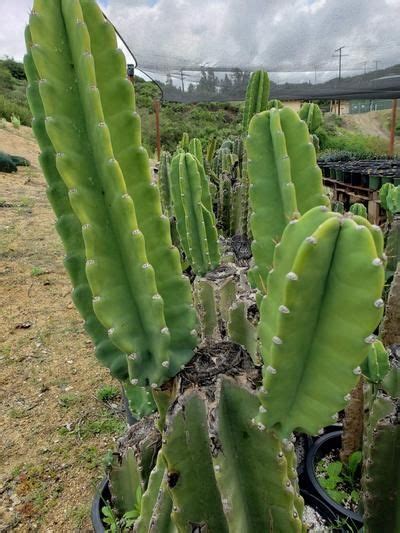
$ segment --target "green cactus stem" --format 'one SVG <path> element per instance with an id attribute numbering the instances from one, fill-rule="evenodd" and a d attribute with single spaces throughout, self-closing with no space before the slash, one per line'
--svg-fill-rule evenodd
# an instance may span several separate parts
<path id="1" fill-rule="evenodd" d="M 308 127 L 310 134 L 315 134 L 316 130 L 322 125 L 322 113 L 318 105 L 314 103 L 304 103 L 299 111 L 299 115 L 301 119 L 305 121 Z"/>
<path id="2" fill-rule="evenodd" d="M 74 303 L 85 322 L 85 329 L 94 342 L 96 357 L 104 365 L 108 367 L 112 375 L 122 381 L 128 380 L 128 368 L 126 354 L 118 349 L 110 340 L 106 329 L 98 320 L 93 309 L 92 296 L 85 270 L 86 261 L 84 241 L 82 237 L 80 221 L 73 211 L 70 204 L 67 187 L 64 183 L 56 167 L 56 153 L 45 128 L 45 112 L 39 90 L 39 76 L 31 54 L 32 40 L 30 31 L 28 27 L 25 34 L 28 53 L 23 60 L 28 81 L 27 97 L 34 118 L 32 125 L 34 133 L 38 141 L 41 152 L 39 159 L 47 184 L 47 196 L 57 218 L 56 229 L 60 236 L 64 246 L 65 252 L 64 265 L 69 275 L 73 287 L 72 298 Z"/>
<path id="3" fill-rule="evenodd" d="M 172 215 L 172 202 L 170 190 L 170 180 L 169 175 L 171 160 L 171 156 L 168 152 L 164 151 L 161 153 L 160 162 L 158 176 L 158 180 L 161 200 L 163 211 L 166 216 L 171 217 Z"/>
<path id="4" fill-rule="evenodd" d="M 329 205 L 329 201 L 323 192 L 321 172 L 317 165 L 314 147 L 310 141 L 307 126 L 291 108 L 284 108 L 280 110 L 273 109 L 255 116 L 250 123 L 249 134 L 247 141 L 248 171 L 250 181 L 251 227 L 253 238 L 252 248 L 255 265 L 253 276 L 260 291 L 265 294 L 269 269 L 271 269 L 274 249 L 288 223 L 315 206 L 320 205 Z"/>
<path id="5" fill-rule="evenodd" d="M 323 427 L 329 424 L 335 414 L 344 408 L 348 392 L 354 387 L 361 372 L 359 365 L 367 358 L 369 345 L 376 340 L 373 334 L 383 314 L 382 292 L 384 280 L 383 238 L 380 230 L 361 217 L 356 218 L 363 223 L 327 211 L 326 207 L 316 207 L 305 214 L 295 223 L 288 225 L 275 252 L 273 272 L 269 275 L 267 293 L 262 302 L 259 330 L 263 358 L 265 363 L 262 403 L 267 412 L 259 417 L 260 422 L 286 437 L 295 429 L 315 435 Z M 340 340 L 336 335 L 340 328 Z"/>
<path id="6" fill-rule="evenodd" d="M 177 228 L 183 249 L 195 273 L 201 275 L 212 270 L 219 264 L 220 256 L 214 214 L 210 211 L 211 203 L 211 198 L 204 169 L 197 160 L 189 153 L 181 153 L 174 157 L 171 164 L 171 190 L 177 223 Z"/>
<path id="7" fill-rule="evenodd" d="M 204 160 L 202 146 L 200 139 L 194 138 L 190 141 L 189 146 L 189 151 L 199 162 L 201 166 L 204 166 Z"/>
<path id="8" fill-rule="evenodd" d="M 209 427 L 207 411 L 215 406 L 212 400 L 208 406 L 205 394 L 194 390 L 187 390 L 170 412 L 164 434 L 163 452 L 167 465 L 169 487 L 174 504 L 173 518 L 179 531 L 187 531 L 194 527 L 205 528 L 212 533 L 227 531 L 234 533 L 260 531 L 275 531 L 299 532 L 304 531 L 301 521 L 302 501 L 297 491 L 297 480 L 293 445 L 288 442 L 283 443 L 271 432 L 254 420 L 260 406 L 256 395 L 243 387 L 239 387 L 233 380 L 221 377 L 217 394 L 217 422 L 215 427 Z M 211 455 L 210 431 L 218 443 Z"/>
<path id="9" fill-rule="evenodd" d="M 393 344 L 400 344 L 400 330 L 399 326 L 400 322 L 400 263 L 398 263 L 397 269 L 393 277 L 387 300 L 385 316 L 384 317 L 381 328 L 380 333 L 382 340 L 385 346 L 389 346 Z"/>
<path id="10" fill-rule="evenodd" d="M 243 116 L 243 131 L 246 132 L 252 118 L 255 114 L 266 110 L 269 96 L 270 86 L 268 75 L 265 71 L 260 70 L 253 73 L 249 81 L 246 93 L 244 113 Z"/>
<path id="11" fill-rule="evenodd" d="M 363 376 L 371 383 L 380 384 L 388 372 L 390 368 L 387 350 L 385 348 L 381 341 L 378 340 L 370 346 L 367 357 L 361 366 Z"/>
<path id="12" fill-rule="evenodd" d="M 273 108 L 278 109 L 282 109 L 284 106 L 282 102 L 278 99 L 272 99 L 268 101 L 268 103 L 266 109 L 269 110 Z"/>
<path id="13" fill-rule="evenodd" d="M 365 441 L 364 454 L 364 466 L 362 480 L 362 489 L 364 512 L 364 528 L 367 533 L 374 533 L 378 531 L 398 531 L 400 527 L 400 370 L 395 364 L 384 379 L 381 390 L 374 401 L 368 422 Z"/>
<path id="14" fill-rule="evenodd" d="M 86 273 L 93 296 L 93 307 L 98 319 L 108 331 L 110 339 L 121 351 L 133 355 L 128 361 L 130 377 L 140 385 L 157 384 L 175 374 L 182 364 L 190 359 L 196 340 L 192 332 L 195 319 L 188 282 L 182 278 L 178 251 L 171 246 L 168 219 L 162 215 L 158 190 L 151 180 L 147 154 L 140 144 L 140 121 L 135 109 L 133 87 L 125 77 L 126 68 L 123 54 L 117 50 L 116 37 L 111 24 L 106 21 L 94 0 L 58 0 L 50 3 L 45 0 L 36 0 L 30 18 L 30 29 L 33 43 L 30 49 L 40 78 L 39 89 L 46 116 L 46 130 L 56 154 L 56 166 L 69 191 L 70 204 L 81 224 L 86 254 Z"/>
<path id="15" fill-rule="evenodd" d="M 368 218 L 367 211 L 366 207 L 363 204 L 359 203 L 355 203 L 351 205 L 349 211 L 353 214 L 364 217 L 364 218 Z"/>

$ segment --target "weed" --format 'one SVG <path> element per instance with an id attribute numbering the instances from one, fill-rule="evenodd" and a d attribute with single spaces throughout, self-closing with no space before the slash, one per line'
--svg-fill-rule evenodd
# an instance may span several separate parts
<path id="1" fill-rule="evenodd" d="M 40 267 L 32 267 L 31 272 L 31 276 L 34 277 L 39 276 L 45 274 L 45 270 Z"/>
<path id="2" fill-rule="evenodd" d="M 114 385 L 105 385 L 100 388 L 96 391 L 96 396 L 99 400 L 104 402 L 111 401 L 119 397 L 120 393 L 119 388 Z"/>
<path id="3" fill-rule="evenodd" d="M 26 410 L 22 408 L 12 408 L 8 413 L 9 418 L 18 419 L 24 418 L 29 415 L 28 414 Z"/>
<path id="4" fill-rule="evenodd" d="M 72 522 L 75 528 L 80 531 L 84 525 L 87 518 L 90 514 L 90 506 L 87 504 L 81 504 L 73 507 L 68 513 L 68 517 Z"/>
<path id="5" fill-rule="evenodd" d="M 80 455 L 80 460 L 84 463 L 85 467 L 91 470 L 97 467 L 102 464 L 102 459 L 99 452 L 98 448 L 95 446 L 90 446 L 84 450 Z"/>
<path id="6" fill-rule="evenodd" d="M 68 408 L 81 402 L 81 396 L 78 394 L 70 394 L 66 394 L 60 395 L 58 402 L 61 407 Z"/>

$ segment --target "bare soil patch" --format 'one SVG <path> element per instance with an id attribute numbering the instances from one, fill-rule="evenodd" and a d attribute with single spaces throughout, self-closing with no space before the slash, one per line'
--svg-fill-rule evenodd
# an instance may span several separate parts
<path id="1" fill-rule="evenodd" d="M 69 280 L 63 268 L 63 248 L 54 227 L 54 217 L 45 194 L 46 185 L 38 164 L 39 150 L 30 128 L 22 127 L 17 130 L 9 126 L 0 132 L 0 150 L 28 158 L 33 166 L 20 168 L 16 174 L 0 174 L 0 436 L 0 531 L 33 531 L 60 532 L 91 531 L 89 512 L 91 500 L 96 486 L 103 474 L 103 460 L 108 450 L 114 448 L 116 438 L 121 434 L 125 426 L 117 390 L 106 402 L 97 399 L 96 392 L 103 387 L 117 384 L 95 359 L 93 347 L 83 329 L 83 323 L 71 301 Z"/>

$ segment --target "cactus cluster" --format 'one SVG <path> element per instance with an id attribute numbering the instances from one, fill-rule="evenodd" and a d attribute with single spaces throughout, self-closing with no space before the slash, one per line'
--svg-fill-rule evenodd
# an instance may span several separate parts
<path id="1" fill-rule="evenodd" d="M 141 145 L 140 120 L 136 111 L 133 86 L 125 77 L 125 61 L 110 23 L 105 20 L 95 0 L 35 0 L 27 34 L 26 70 L 29 82 L 28 97 L 34 117 L 34 130 L 42 151 L 41 162 L 49 187 L 49 198 L 58 219 L 57 224 L 67 254 L 66 263 L 72 282 L 74 300 L 95 343 L 98 356 L 127 387 L 139 414 L 146 415 L 157 407 L 158 415 L 144 416 L 130 431 L 121 463 L 114 464 L 109 478 L 119 512 L 139 507 L 135 531 L 208 531 L 213 532 L 306 531 L 302 523 L 303 501 L 299 493 L 292 431 L 315 434 L 346 405 L 349 391 L 357 382 L 383 312 L 384 257 L 382 232 L 358 214 L 345 216 L 330 211 L 306 123 L 293 111 L 275 104 L 267 111 L 269 85 L 267 73 L 255 73 L 250 81 L 243 128 L 250 131 L 244 149 L 243 138 L 225 141 L 218 150 L 212 140 L 204 157 L 200 141 L 184 136 L 173 159 L 163 156 L 158 180 L 152 180 L 147 153 Z M 220 249 L 236 233 L 248 236 L 249 211 L 253 241 L 253 280 L 260 310 L 259 326 L 255 291 L 247 284 L 248 265 L 222 264 Z M 183 275 L 180 252 L 172 243 L 170 219 L 175 221 L 180 249 L 191 268 Z M 379 352 L 367 361 L 371 374 L 378 373 Z M 143 436 L 139 446 L 128 441 Z"/>

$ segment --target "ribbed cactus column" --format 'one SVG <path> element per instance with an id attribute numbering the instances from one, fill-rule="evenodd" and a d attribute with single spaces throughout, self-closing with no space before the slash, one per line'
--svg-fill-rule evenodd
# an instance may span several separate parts
<path id="1" fill-rule="evenodd" d="M 253 73 L 251 77 L 247 88 L 243 118 L 243 131 L 246 132 L 251 119 L 257 113 L 266 110 L 269 96 L 270 84 L 267 72 L 259 70 Z"/>
<path id="2" fill-rule="evenodd" d="M 208 426 L 213 417 L 207 419 L 207 409 L 211 408 L 201 392 L 187 391 L 168 415 L 162 451 L 166 460 L 170 490 L 174 504 L 172 516 L 180 532 L 187 531 L 194 527 L 204 528 L 211 533 L 229 532 L 234 533 L 249 533 L 265 531 L 300 532 L 304 531 L 301 521 L 302 501 L 298 494 L 296 483 L 290 470 L 295 467 L 294 449 L 291 443 L 283 443 L 273 433 L 266 430 L 261 424 L 257 425 L 254 419 L 259 409 L 258 399 L 253 393 L 227 378 L 222 378 L 217 396 L 217 423 L 212 429 Z M 210 430 L 218 445 L 211 454 Z"/>
<path id="3" fill-rule="evenodd" d="M 149 177 L 147 154 L 140 145 L 140 124 L 134 110 L 133 86 L 125 79 L 125 67 L 121 54 L 117 52 L 112 26 L 105 22 L 95 2 L 87 0 L 36 0 L 30 19 L 30 29 L 32 36 L 32 55 L 41 80 L 39 86 L 46 115 L 46 130 L 57 154 L 56 166 L 68 189 L 71 205 L 82 226 L 86 255 L 86 272 L 93 296 L 94 310 L 101 323 L 107 328 L 110 338 L 121 351 L 132 355 L 129 361 L 131 377 L 142 384 L 158 383 L 175 373 L 184 362 L 190 359 L 195 337 L 191 332 L 195 321 L 188 284 L 182 279 L 178 254 L 170 245 L 168 219 L 162 218 L 158 192 Z M 165 271 L 161 271 L 159 260 L 161 256 L 166 260 Z M 135 201 L 141 215 L 139 228 L 136 217 Z M 181 304 L 180 317 L 175 313 Z M 155 266 L 150 263 L 150 255 Z"/>
<path id="4" fill-rule="evenodd" d="M 128 370 L 126 354 L 120 351 L 109 339 L 107 331 L 97 318 L 93 310 L 92 297 L 85 270 L 86 259 L 84 243 L 81 231 L 81 224 L 71 207 L 68 195 L 68 190 L 59 173 L 56 166 L 56 154 L 45 127 L 45 113 L 39 91 L 39 77 L 31 54 L 32 38 L 28 27 L 25 35 L 28 52 L 23 60 L 28 81 L 27 95 L 33 118 L 32 127 L 41 149 L 40 162 L 48 186 L 47 195 L 57 218 L 56 228 L 63 242 L 65 253 L 64 265 L 70 277 L 73 288 L 72 298 L 76 307 L 85 321 L 85 329 L 94 342 L 97 357 L 100 362 L 109 368 L 112 375 L 123 381 L 128 378 Z"/>
<path id="5" fill-rule="evenodd" d="M 395 364 L 383 381 L 379 395 L 374 399 L 366 427 L 363 451 L 364 459 L 364 464 L 362 480 L 362 491 L 364 510 L 364 528 L 367 533 L 399 531 L 400 527 L 400 411 L 399 407 L 400 401 L 400 370 Z"/>
<path id="6" fill-rule="evenodd" d="M 189 153 L 179 153 L 173 159 L 171 165 L 171 191 L 177 223 L 177 227 L 183 249 L 195 273 L 202 275 L 218 266 L 220 258 L 215 222 L 207 178 L 200 162 Z"/>
<path id="7" fill-rule="evenodd" d="M 299 111 L 299 115 L 302 120 L 305 121 L 308 127 L 310 134 L 314 134 L 317 129 L 321 126 L 322 122 L 322 113 L 318 105 L 313 103 L 304 103 Z"/>
<path id="8" fill-rule="evenodd" d="M 360 365 L 368 355 L 369 345 L 376 340 L 373 333 L 383 315 L 383 301 L 381 297 L 384 281 L 383 241 L 380 230 L 361 217 L 356 217 L 361 223 L 334 213 L 329 213 L 326 208 L 316 207 L 304 215 L 296 223 L 288 225 L 275 252 L 273 270 L 268 279 L 267 295 L 262 301 L 259 331 L 265 367 L 264 374 L 264 391 L 260 397 L 266 413 L 258 415 L 260 422 L 287 437 L 294 429 L 315 434 L 332 420 L 333 416 L 345 406 L 347 393 L 354 387 L 361 372 Z"/>
<path id="9" fill-rule="evenodd" d="M 168 152 L 164 151 L 161 153 L 160 162 L 158 176 L 158 180 L 162 205 L 164 213 L 169 217 L 173 216 L 172 215 L 172 201 L 170 189 L 170 180 L 169 176 L 171 160 L 171 156 Z"/>
<path id="10" fill-rule="evenodd" d="M 274 109 L 258 114 L 251 121 L 247 140 L 248 170 L 250 183 L 251 227 L 254 240 L 252 246 L 255 265 L 253 276 L 260 291 L 265 294 L 268 273 L 271 268 L 275 245 L 279 242 L 286 225 L 313 207 L 320 205 L 329 205 L 329 200 L 323 193 L 322 176 L 316 162 L 315 149 L 310 141 L 307 126 L 290 107 L 281 109 Z"/>

